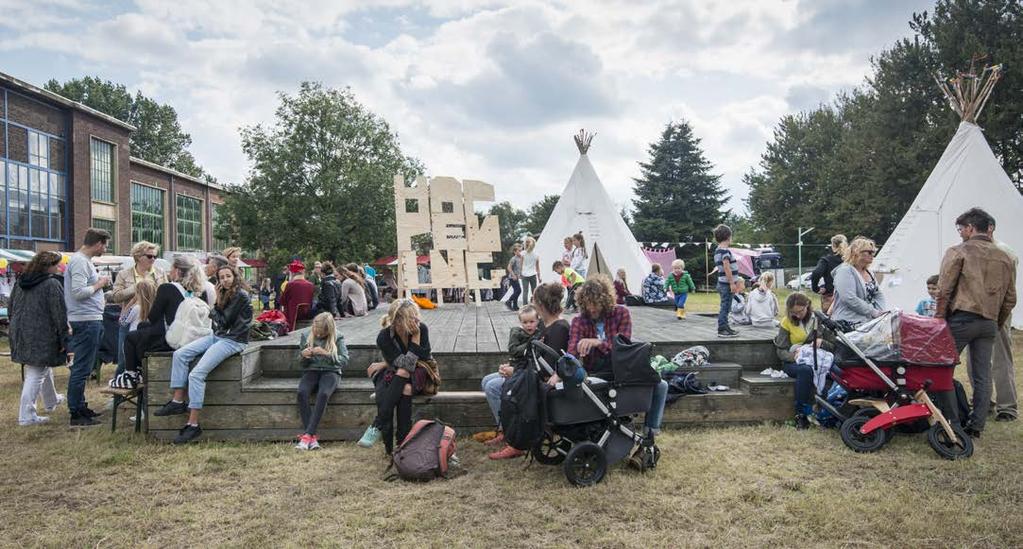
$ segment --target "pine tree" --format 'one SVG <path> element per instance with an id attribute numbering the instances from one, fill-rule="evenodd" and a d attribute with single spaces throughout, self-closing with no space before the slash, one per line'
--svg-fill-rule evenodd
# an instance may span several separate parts
<path id="1" fill-rule="evenodd" d="M 720 176 L 711 173 L 713 166 L 705 157 L 699 141 L 686 121 L 668 123 L 662 133 L 659 141 L 649 146 L 650 161 L 640 163 L 642 176 L 636 180 L 632 228 L 638 241 L 704 241 L 714 226 L 721 222 L 727 213 L 723 208 L 727 200 L 727 194 L 720 184 Z"/>

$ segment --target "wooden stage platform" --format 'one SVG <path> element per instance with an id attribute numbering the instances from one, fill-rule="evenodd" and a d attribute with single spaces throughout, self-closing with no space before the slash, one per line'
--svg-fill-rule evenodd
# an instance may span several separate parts
<path id="1" fill-rule="evenodd" d="M 705 345 L 711 352 L 711 365 L 696 371 L 703 382 L 728 385 L 729 391 L 685 397 L 666 410 L 665 425 L 670 428 L 698 424 L 745 423 L 785 419 L 792 414 L 792 381 L 766 378 L 757 372 L 778 363 L 772 341 L 776 331 L 740 326 L 738 338 L 722 339 L 716 335 L 716 320 L 711 316 L 691 314 L 686 321 L 677 320 L 672 309 L 632 306 L 633 339 L 654 343 L 654 353 L 670 357 L 692 345 Z M 240 356 L 231 358 L 209 376 L 203 419 L 204 437 L 214 439 L 278 440 L 291 438 L 300 427 L 294 398 L 301 372 L 297 358 L 299 334 L 293 333 L 279 339 L 251 343 Z M 416 415 L 438 418 L 453 424 L 462 433 L 493 427 L 494 422 L 480 388 L 480 380 L 505 360 L 509 329 L 517 324 L 517 315 L 494 301 L 480 306 L 447 303 L 438 309 L 421 311 L 429 330 L 433 353 L 441 367 L 442 391 L 434 397 L 416 397 Z M 374 343 L 386 308 L 382 306 L 365 317 L 340 319 L 337 325 L 350 350 L 351 362 L 321 424 L 321 439 L 356 439 L 374 418 L 373 388 L 364 371 L 370 362 L 381 359 Z M 170 355 L 161 355 L 147 359 L 150 412 L 166 401 L 169 391 Z M 147 413 L 147 433 L 158 439 L 173 438 L 182 423 L 182 417 L 158 418 Z"/>

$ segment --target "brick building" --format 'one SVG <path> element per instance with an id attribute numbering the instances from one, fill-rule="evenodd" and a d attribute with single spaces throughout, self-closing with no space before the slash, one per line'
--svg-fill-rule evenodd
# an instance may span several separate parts
<path id="1" fill-rule="evenodd" d="M 114 236 L 108 253 L 126 255 L 133 243 L 144 239 L 159 244 L 162 251 L 207 251 L 223 249 L 224 244 L 214 240 L 211 229 L 225 190 L 221 187 L 130 155 L 129 136 L 135 128 L 110 116 L 0 72 L 0 188 L 5 202 L 0 210 L 0 248 L 32 250 L 75 250 L 89 226 L 106 229 Z"/>

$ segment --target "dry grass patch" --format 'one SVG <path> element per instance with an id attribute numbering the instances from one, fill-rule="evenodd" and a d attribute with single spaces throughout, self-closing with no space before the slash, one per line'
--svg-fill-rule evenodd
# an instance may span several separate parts
<path id="1" fill-rule="evenodd" d="M 1023 481 L 1021 424 L 991 422 L 972 459 L 953 463 L 938 459 L 922 436 L 901 435 L 879 453 L 859 456 L 844 448 L 835 431 L 800 432 L 776 425 L 673 431 L 659 438 L 663 457 L 658 470 L 645 476 L 616 465 L 602 484 L 588 490 L 568 486 L 559 468 L 487 460 L 485 447 L 468 439 L 458 440 L 460 454 L 470 473 L 456 479 L 425 484 L 387 483 L 380 480 L 386 464 L 380 450 L 363 450 L 350 443 L 328 443 L 323 451 L 302 454 L 285 444 L 203 443 L 184 448 L 148 442 L 123 431 L 111 435 L 104 426 L 81 432 L 67 429 L 66 408 L 53 414 L 53 424 L 34 428 L 18 428 L 15 419 L 20 380 L 17 367 L 0 364 L 0 463 L 0 541 L 10 546 L 251 546 L 320 544 L 342 546 L 769 546 L 950 546 L 1006 547 L 1023 545 Z M 88 394 L 94 403 L 102 402 L 92 384 Z M 60 370 L 57 384 L 66 383 L 66 370 Z M 1016 335 L 1017 358 L 1023 337 Z"/>

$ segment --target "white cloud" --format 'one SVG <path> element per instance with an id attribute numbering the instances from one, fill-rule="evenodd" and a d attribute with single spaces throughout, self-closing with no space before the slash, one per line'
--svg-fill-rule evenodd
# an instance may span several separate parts
<path id="1" fill-rule="evenodd" d="M 876 4 L 858 0 L 795 2 L 784 0 L 739 0 L 727 3 L 671 0 L 636 2 L 629 0 L 500 3 L 488 0 L 423 0 L 278 2 L 273 0 L 140 0 L 114 14 L 106 4 L 75 0 L 0 0 L 0 12 L 25 19 L 25 24 L 0 23 L 0 50 L 5 58 L 59 55 L 76 73 L 52 75 L 45 63 L 27 64 L 13 75 L 40 84 L 51 78 L 95 74 L 120 81 L 175 107 L 193 139 L 193 152 L 202 165 L 223 181 L 243 181 L 249 168 L 240 148 L 239 127 L 272 121 L 277 91 L 292 93 L 302 79 L 320 80 L 329 86 L 350 86 L 360 101 L 393 125 L 408 152 L 423 160 L 432 174 L 482 179 L 496 184 L 498 198 L 525 207 L 545 194 L 559 193 L 577 157 L 571 136 L 580 126 L 599 132 L 590 156 L 610 193 L 620 206 L 630 202 L 632 179 L 664 125 L 674 119 L 688 119 L 738 208 L 745 194 L 740 176 L 756 163 L 779 116 L 832 99 L 837 91 L 861 83 L 869 68 L 869 57 L 909 32 L 906 20 L 928 0 Z"/>

